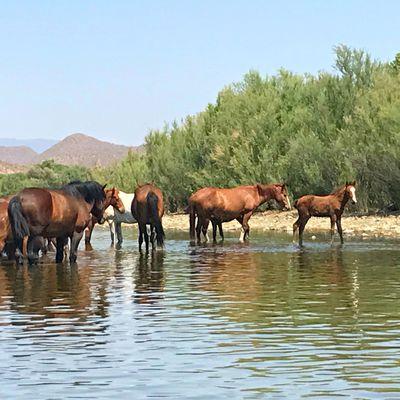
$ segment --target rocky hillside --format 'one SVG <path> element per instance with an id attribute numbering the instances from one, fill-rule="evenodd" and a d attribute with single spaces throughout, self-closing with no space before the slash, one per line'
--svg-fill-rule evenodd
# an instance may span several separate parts
<path id="1" fill-rule="evenodd" d="M 29 147 L 25 146 L 0 146 L 0 161 L 6 163 L 24 165 L 32 164 L 38 155 L 36 152 Z"/>
<path id="2" fill-rule="evenodd" d="M 114 144 L 97 139 L 83 134 L 78 133 L 68 136 L 44 152 L 35 157 L 34 163 L 39 163 L 45 160 L 52 159 L 56 162 L 65 165 L 79 165 L 88 167 L 99 166 L 106 166 L 123 158 L 127 155 L 129 150 L 137 151 L 137 148 Z"/>
<path id="3" fill-rule="evenodd" d="M 0 162 L 4 162 L 13 164 L 28 165 L 37 164 L 43 161 L 51 159 L 58 163 L 65 165 L 78 165 L 87 167 L 102 166 L 107 166 L 124 158 L 130 150 L 135 151 L 141 151 L 142 146 L 132 147 L 105 142 L 83 134 L 77 133 L 69 136 L 58 142 L 43 152 L 39 154 L 27 146 L 0 146 Z"/>

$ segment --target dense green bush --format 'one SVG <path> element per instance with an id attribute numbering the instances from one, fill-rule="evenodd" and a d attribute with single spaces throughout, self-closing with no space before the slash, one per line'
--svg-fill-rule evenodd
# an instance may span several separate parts
<path id="1" fill-rule="evenodd" d="M 146 138 L 146 154 L 140 159 L 144 178 L 152 180 L 162 188 L 172 210 L 184 206 L 190 193 L 202 186 L 221 186 L 226 187 L 257 182 L 286 181 L 294 197 L 309 193 L 327 193 L 346 180 L 355 178 L 359 183 L 360 209 L 376 209 L 393 202 L 400 207 L 400 91 L 399 56 L 393 63 L 384 64 L 374 61 L 365 52 L 338 46 L 336 50 L 335 74 L 322 72 L 315 76 L 294 74 L 284 70 L 279 71 L 276 76 L 263 77 L 254 71 L 247 74 L 242 81 L 224 88 L 219 94 L 215 104 L 209 104 L 205 110 L 197 115 L 189 117 L 179 125 L 175 124 L 160 131 L 153 131 Z"/>
<path id="2" fill-rule="evenodd" d="M 0 175 L 0 193 L 2 196 L 15 193 L 26 187 L 59 187 L 73 180 L 81 180 L 83 181 L 92 179 L 91 173 L 87 168 L 76 166 L 71 167 L 58 164 L 51 160 L 50 160 L 34 166 L 26 173 L 19 173 L 4 175 Z"/>

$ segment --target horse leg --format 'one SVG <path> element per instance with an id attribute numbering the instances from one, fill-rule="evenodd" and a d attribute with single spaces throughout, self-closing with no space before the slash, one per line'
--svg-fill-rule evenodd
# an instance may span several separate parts
<path id="1" fill-rule="evenodd" d="M 218 240 L 216 240 L 217 230 L 217 222 L 215 220 L 211 220 L 213 232 L 213 241 L 214 243 Z"/>
<path id="2" fill-rule="evenodd" d="M 115 230 L 117 237 L 117 246 L 120 247 L 121 247 L 123 240 L 122 231 L 122 227 L 120 222 L 115 222 Z"/>
<path id="3" fill-rule="evenodd" d="M 111 246 L 114 246 L 115 238 L 115 224 L 113 220 L 109 221 L 108 220 L 109 225 L 111 240 Z"/>
<path id="4" fill-rule="evenodd" d="M 145 244 L 146 248 L 146 253 L 150 252 L 149 251 L 149 236 L 147 231 L 147 227 L 145 223 L 143 231 Z"/>
<path id="5" fill-rule="evenodd" d="M 85 250 L 88 251 L 92 250 L 91 240 L 92 234 L 94 227 L 94 223 L 92 218 L 85 230 Z"/>
<path id="6" fill-rule="evenodd" d="M 205 238 L 206 243 L 209 242 L 208 231 L 209 221 L 211 220 L 205 218 L 202 224 L 202 231 L 203 235 Z"/>
<path id="7" fill-rule="evenodd" d="M 344 244 L 343 235 L 343 233 L 341 223 L 341 218 L 337 218 L 337 219 L 336 223 L 338 232 L 340 237 L 341 243 L 342 244 Z"/>
<path id="8" fill-rule="evenodd" d="M 143 230 L 142 224 L 138 224 L 139 231 L 138 238 L 139 250 L 141 253 L 142 249 L 143 237 L 143 233 L 142 228 Z"/>
<path id="9" fill-rule="evenodd" d="M 224 236 L 222 226 L 222 222 L 218 222 L 219 233 L 222 241 L 223 239 L 224 241 Z"/>
<path id="10" fill-rule="evenodd" d="M 70 252 L 69 258 L 70 264 L 72 264 L 76 263 L 78 247 L 83 235 L 83 232 L 74 232 L 72 236 L 69 238 L 71 239 Z"/>
<path id="11" fill-rule="evenodd" d="M 57 237 L 56 240 L 56 263 L 62 263 L 64 258 L 64 246 L 66 245 L 68 238 L 64 236 L 62 237 Z"/>
<path id="12" fill-rule="evenodd" d="M 198 215 L 196 227 L 196 232 L 197 242 L 200 243 L 201 243 L 201 237 L 202 221 L 202 217 L 201 219 Z"/>
<path id="13" fill-rule="evenodd" d="M 302 247 L 303 245 L 303 233 L 306 225 L 309 219 L 309 217 L 305 218 L 300 220 L 299 229 L 299 246 Z"/>
<path id="14" fill-rule="evenodd" d="M 330 217 L 331 223 L 331 227 L 330 231 L 331 237 L 331 245 L 333 245 L 334 240 L 335 226 L 336 220 L 336 216 L 332 216 Z"/>
<path id="15" fill-rule="evenodd" d="M 41 242 L 41 238 L 38 236 L 29 236 L 27 244 L 27 253 L 28 261 L 29 265 L 36 265 L 38 262 L 39 256 L 38 252 L 40 249 Z"/>
<path id="16" fill-rule="evenodd" d="M 150 241 L 152 246 L 152 250 L 155 250 L 156 246 L 155 245 L 155 236 L 156 236 L 155 232 L 155 228 L 153 224 L 150 224 Z"/>
<path id="17" fill-rule="evenodd" d="M 243 218 L 243 222 L 242 225 L 244 232 L 244 240 L 248 239 L 249 235 L 250 229 L 248 222 L 251 216 L 252 216 L 252 212 L 248 212 L 250 213 L 245 214 Z"/>
<path id="18" fill-rule="evenodd" d="M 239 237 L 239 242 L 244 242 L 245 230 L 244 232 L 243 223 L 243 216 L 241 216 L 236 219 L 242 226 L 241 229 L 240 239 Z"/>

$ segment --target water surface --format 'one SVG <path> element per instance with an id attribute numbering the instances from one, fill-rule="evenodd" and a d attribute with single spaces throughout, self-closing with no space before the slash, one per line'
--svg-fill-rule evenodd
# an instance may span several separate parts
<path id="1" fill-rule="evenodd" d="M 0 397 L 6 399 L 117 398 L 121 399 L 164 398 L 168 399 L 187 398 L 205 399 L 218 398 L 292 398 L 307 397 L 400 398 L 400 254 L 398 241 L 350 239 L 344 247 L 328 245 L 326 235 L 310 243 L 303 252 L 293 246 L 288 235 L 253 233 L 249 244 L 240 244 L 232 237 L 217 245 L 190 246 L 186 233 L 167 232 L 168 239 L 165 251 L 146 256 L 138 255 L 136 240 L 129 230 L 122 250 L 110 249 L 108 232 L 99 229 L 94 235 L 94 252 L 80 252 L 77 266 L 56 265 L 49 259 L 37 267 L 17 267 L 5 261 L 0 266 Z"/>

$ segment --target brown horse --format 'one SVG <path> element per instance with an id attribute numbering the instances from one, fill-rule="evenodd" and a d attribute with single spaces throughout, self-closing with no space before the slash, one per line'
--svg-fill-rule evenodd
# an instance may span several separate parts
<path id="1" fill-rule="evenodd" d="M 164 243 L 164 239 L 165 235 L 162 224 L 162 217 L 164 213 L 163 199 L 163 195 L 160 189 L 155 186 L 151 183 L 147 183 L 136 188 L 134 198 L 131 207 L 131 212 L 134 218 L 137 220 L 139 229 L 139 236 L 138 240 L 139 244 L 139 250 L 141 251 L 144 236 L 147 253 L 149 249 L 149 237 L 147 232 L 146 225 L 150 224 L 150 239 L 153 250 L 155 247 L 154 239 L 156 236 L 157 246 L 162 247 Z"/>
<path id="2" fill-rule="evenodd" d="M 223 189 L 212 187 L 202 188 L 192 195 L 189 200 L 190 228 L 190 237 L 193 241 L 195 237 L 195 222 L 197 215 L 198 221 L 196 228 L 197 240 L 201 241 L 200 235 L 202 230 L 207 240 L 207 227 L 210 220 L 213 224 L 213 236 L 215 241 L 217 225 L 220 229 L 220 235 L 222 232 L 222 223 L 236 219 L 242 226 L 240 241 L 244 241 L 249 235 L 250 228 L 248 222 L 255 210 L 262 204 L 272 199 L 276 200 L 283 208 L 290 209 L 290 203 L 287 188 L 285 184 L 274 184 L 264 185 L 258 184 L 251 186 L 240 186 L 229 189 Z"/>
<path id="3" fill-rule="evenodd" d="M 348 182 L 337 189 L 330 194 L 322 196 L 310 195 L 303 196 L 294 203 L 294 207 L 298 210 L 299 217 L 293 226 L 293 240 L 294 240 L 297 229 L 299 229 L 299 245 L 302 246 L 303 242 L 303 231 L 308 221 L 312 216 L 319 217 L 330 217 L 331 223 L 331 242 L 333 244 L 335 227 L 335 222 L 340 236 L 341 243 L 343 244 L 343 239 L 341 221 L 342 214 L 346 205 L 350 199 L 354 205 L 357 201 L 356 198 L 355 189 L 356 181 L 350 183 Z"/>
<path id="4" fill-rule="evenodd" d="M 27 249 L 29 264 L 36 263 L 38 259 L 38 249 L 34 247 L 38 237 L 49 238 L 57 237 L 56 246 L 56 262 L 62 262 L 64 257 L 64 246 L 70 237 L 71 242 L 69 259 L 71 263 L 76 262 L 78 246 L 84 231 L 92 216 L 100 220 L 104 211 L 105 192 L 104 187 L 93 181 L 86 182 L 74 181 L 58 190 L 31 188 L 24 189 L 10 200 L 8 208 L 8 214 L 16 250 L 16 260 L 18 264 L 23 264 L 23 253 L 22 246 L 24 238 L 28 237 Z"/>
<path id="5" fill-rule="evenodd" d="M 8 205 L 10 200 L 12 196 L 8 196 L 6 197 L 0 198 L 0 253 L 4 251 L 7 242 L 11 240 L 12 240 L 11 228 L 10 227 L 8 215 Z"/>
<path id="6" fill-rule="evenodd" d="M 115 208 L 121 213 L 125 213 L 125 208 L 123 203 L 119 196 L 119 190 L 114 187 L 110 189 L 105 189 L 104 211 L 110 206 Z M 96 223 L 103 224 L 104 220 L 99 221 L 93 215 L 92 218 L 87 226 L 85 230 L 85 250 L 92 250 L 91 242 L 91 238 L 94 227 Z"/>

